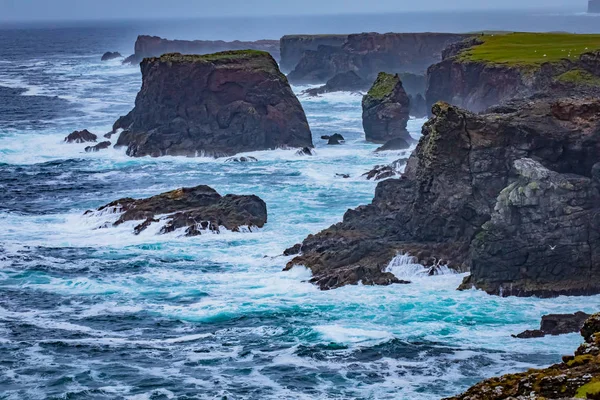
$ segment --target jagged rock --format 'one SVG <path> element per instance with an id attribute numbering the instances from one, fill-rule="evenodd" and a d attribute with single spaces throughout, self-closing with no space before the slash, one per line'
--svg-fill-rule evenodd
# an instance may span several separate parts
<path id="1" fill-rule="evenodd" d="M 404 150 L 410 148 L 410 144 L 403 138 L 396 138 L 394 139 L 388 140 L 384 145 L 375 150 L 377 152 L 387 151 L 398 150 Z"/>
<path id="2" fill-rule="evenodd" d="M 413 141 L 407 130 L 407 123 L 409 119 L 410 101 L 406 93 L 403 88 L 399 75 L 393 75 L 384 73 L 380 73 L 377 79 L 370 90 L 363 98 L 362 104 L 363 112 L 363 124 L 366 140 L 375 143 L 385 143 L 393 139 L 402 139 L 409 143 Z"/>
<path id="3" fill-rule="evenodd" d="M 372 170 L 362 175 L 368 180 L 372 180 L 377 181 L 401 175 L 400 170 L 406 163 L 406 159 L 400 159 L 388 165 L 379 165 L 375 166 Z"/>
<path id="4" fill-rule="evenodd" d="M 288 77 L 293 84 L 322 83 L 327 81 L 336 75 L 348 71 L 354 71 L 362 78 L 371 82 L 376 78 L 379 72 L 424 74 L 429 66 L 440 61 L 443 50 L 453 43 L 460 41 L 473 35 L 466 35 L 439 33 L 363 33 L 349 35 L 342 46 L 336 45 L 321 45 L 316 49 L 306 50 Z"/>
<path id="5" fill-rule="evenodd" d="M 172 232 L 180 228 L 187 228 L 186 235 L 191 236 L 196 236 L 203 232 L 211 232 L 218 233 L 221 226 L 236 233 L 243 227 L 256 227 L 261 228 L 267 223 L 267 209 L 265 203 L 256 196 L 220 195 L 213 189 L 207 186 L 202 185 L 192 188 L 182 188 L 145 199 L 136 200 L 131 198 L 120 199 L 101 207 L 96 211 L 106 213 L 122 213 L 113 225 L 118 226 L 128 221 L 145 221 L 134 228 L 134 233 L 139 234 L 152 224 L 163 220 L 166 224 L 161 230 L 161 234 Z M 93 213 L 89 210 L 86 215 Z"/>
<path id="6" fill-rule="evenodd" d="M 87 152 L 97 152 L 101 150 L 109 148 L 111 146 L 111 142 L 109 141 L 105 141 L 93 146 L 89 146 L 84 149 L 86 153 Z"/>
<path id="7" fill-rule="evenodd" d="M 252 162 L 256 162 L 259 160 L 254 157 L 249 156 L 247 157 L 235 157 L 229 158 L 224 161 L 227 163 L 241 163 Z"/>
<path id="8" fill-rule="evenodd" d="M 317 50 L 320 46 L 341 47 L 346 41 L 349 35 L 287 35 L 280 38 L 281 56 L 280 66 L 282 70 L 288 72 L 293 70 L 304 55 L 305 52 L 309 50 Z"/>
<path id="9" fill-rule="evenodd" d="M 523 339 L 543 337 L 547 335 L 553 335 L 553 336 L 579 332 L 583 328 L 584 324 L 591 316 L 588 314 L 582 312 L 578 312 L 574 314 L 555 314 L 547 315 L 542 317 L 541 325 L 539 330 L 529 330 L 517 335 L 514 335 L 514 337 Z"/>
<path id="10" fill-rule="evenodd" d="M 312 149 L 308 147 L 304 147 L 296 152 L 296 155 L 301 156 L 313 156 L 314 154 L 314 153 Z"/>
<path id="11" fill-rule="evenodd" d="M 92 142 L 96 142 L 97 138 L 97 136 L 86 129 L 85 129 L 81 131 L 75 131 L 68 135 L 64 140 L 65 142 L 70 143 L 79 143 Z"/>
<path id="12" fill-rule="evenodd" d="M 301 253 L 301 250 L 302 244 L 297 244 L 285 250 L 283 254 L 285 256 L 297 255 Z"/>
<path id="13" fill-rule="evenodd" d="M 136 106 L 128 115 L 120 118 L 113 127 L 113 131 L 124 129 L 117 142 L 117 146 L 126 146 L 128 155 L 138 157 L 149 155 L 155 157 L 167 155 L 186 156 L 208 155 L 213 156 L 227 156 L 242 152 L 289 147 L 312 147 L 312 136 L 302 107 L 273 58 L 266 52 L 249 50 L 228 52 L 199 56 L 193 55 L 167 54 L 160 57 L 145 59 L 141 64 L 143 83 L 136 100 Z"/>
<path id="14" fill-rule="evenodd" d="M 506 375 L 502 377 L 489 379 L 474 386 L 465 393 L 445 400 L 528 400 L 532 399 L 561 400 L 578 398 L 589 399 L 598 399 L 600 395 L 600 314 L 596 314 L 586 321 L 582 332 L 585 342 L 576 352 L 574 356 L 565 356 L 562 363 L 554 365 L 546 369 L 538 370 L 533 369 L 523 373 Z"/>
<path id="15" fill-rule="evenodd" d="M 345 142 L 345 141 L 344 137 L 340 134 L 336 133 L 336 134 L 327 137 L 328 143 L 328 145 L 340 145 Z"/>
<path id="16" fill-rule="evenodd" d="M 348 91 L 352 92 L 368 90 L 370 86 L 370 83 L 359 76 L 353 71 L 347 71 L 336 75 L 332 78 L 323 86 L 316 88 L 306 90 L 302 93 L 311 96 L 317 96 L 321 94 L 343 91 Z"/>
<path id="17" fill-rule="evenodd" d="M 196 40 L 192 41 L 188 40 L 171 40 L 162 38 L 155 36 L 139 35 L 135 43 L 135 50 L 134 54 L 127 58 L 123 63 L 138 64 L 145 58 L 159 57 L 164 54 L 172 53 L 193 54 L 208 54 L 227 51 L 248 50 L 254 50 L 269 52 L 276 60 L 280 60 L 280 44 L 278 40 L 238 41 L 234 41 L 228 42 L 219 40 L 215 41 Z"/>
<path id="18" fill-rule="evenodd" d="M 117 58 L 121 58 L 123 56 L 118 52 L 105 52 L 101 58 L 101 61 L 107 61 L 112 60 Z"/>
<path id="19" fill-rule="evenodd" d="M 600 247 L 597 233 L 592 228 L 597 218 L 590 204 L 600 205 L 590 178 L 593 168 L 600 160 L 600 98 L 521 100 L 480 115 L 443 103 L 433 106 L 433 117 L 424 125 L 421 138 L 400 179 L 388 179 L 379 183 L 372 203 L 346 212 L 342 222 L 304 240 L 301 254 L 287 266 L 304 265 L 313 271 L 316 281 L 341 275 L 334 287 L 351 281 L 341 278 L 357 268 L 369 277 L 370 282 L 384 281 L 386 267 L 397 254 L 409 254 L 425 266 L 440 264 L 466 273 L 472 266 L 471 257 L 475 256 L 472 285 L 495 294 L 554 296 L 558 294 L 600 293 L 600 265 L 596 253 Z M 515 177 L 513 163 L 522 158 L 533 158 L 560 176 L 550 173 L 547 181 L 540 181 L 540 188 L 549 198 L 520 196 L 518 187 L 511 190 L 523 202 L 509 202 L 512 211 L 529 219 L 512 227 L 514 240 L 501 229 L 505 224 L 483 226 L 497 212 L 496 221 L 509 221 L 504 206 L 494 211 L 503 190 L 522 178 Z M 470 251 L 472 241 L 486 238 L 477 247 Z M 564 242 L 560 255 L 548 246 L 560 246 Z M 549 182 L 565 186 L 551 189 L 546 186 Z M 530 263 L 522 250 L 531 251 Z M 523 193 L 535 193 L 532 186 Z M 567 201 L 560 208 L 558 198 Z M 560 230 L 569 219 L 573 223 Z M 556 217 L 545 213 L 557 211 Z M 536 223 L 536 210 L 541 213 Z M 520 256 L 511 260 L 514 253 Z M 542 263 L 533 265 L 535 259 Z"/>

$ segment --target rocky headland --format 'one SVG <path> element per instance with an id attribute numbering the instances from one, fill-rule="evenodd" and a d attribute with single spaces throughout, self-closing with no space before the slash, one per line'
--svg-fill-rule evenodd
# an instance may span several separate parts
<path id="1" fill-rule="evenodd" d="M 471 111 L 478 112 L 516 97 L 525 98 L 537 93 L 558 92 L 578 90 L 587 91 L 596 89 L 596 93 L 600 93 L 600 35 L 582 35 L 555 33 L 509 33 L 505 34 L 483 35 L 454 44 L 444 51 L 442 61 L 429 67 L 427 74 L 427 89 L 426 98 L 429 109 L 436 101 L 444 101 Z"/>
<path id="2" fill-rule="evenodd" d="M 141 64 L 143 82 L 133 110 L 114 124 L 113 130 L 124 129 L 115 145 L 127 147 L 127 154 L 134 157 L 171 155 L 176 156 L 229 156 L 240 152 L 286 148 L 312 148 L 312 136 L 302 107 L 274 59 L 266 52 L 250 50 L 225 52 L 202 56 L 196 55 L 167 54 L 157 58 L 147 58 Z"/>
<path id="3" fill-rule="evenodd" d="M 396 255 L 409 254 L 425 266 L 440 264 L 471 273 L 462 288 L 476 287 L 497 295 L 546 296 L 600 293 L 600 199 L 598 191 L 600 168 L 600 98 L 557 98 L 550 97 L 515 101 L 479 115 L 445 103 L 435 103 L 432 117 L 424 126 L 419 144 L 409 160 L 404 175 L 399 179 L 388 179 L 378 184 L 372 203 L 347 212 L 342 222 L 306 239 L 300 247 L 301 253 L 287 265 L 304 265 L 313 271 L 314 280 L 323 290 L 350 284 L 390 284 L 395 280 L 385 269 Z"/>
<path id="4" fill-rule="evenodd" d="M 155 36 L 141 35 L 136 40 L 134 54 L 125 59 L 124 63 L 136 64 L 141 62 L 144 58 L 159 57 L 164 54 L 172 53 L 193 54 L 206 54 L 236 50 L 255 50 L 264 51 L 270 53 L 276 60 L 280 60 L 280 42 L 276 40 L 238 41 L 218 41 L 196 40 L 192 41 L 186 40 L 170 40 Z"/>
<path id="5" fill-rule="evenodd" d="M 198 236 L 204 233 L 219 233 L 222 227 L 234 232 L 256 228 L 261 228 L 267 223 L 267 211 L 266 204 L 261 199 L 254 195 L 246 196 L 230 195 L 222 196 L 213 189 L 207 186 L 203 185 L 191 188 L 182 188 L 145 199 L 138 199 L 126 198 L 114 201 L 94 211 L 87 211 L 85 215 L 110 215 L 119 214 L 118 220 L 111 225 L 118 226 L 129 221 L 141 221 L 134 229 L 134 234 L 139 234 L 155 223 L 163 223 L 159 233 L 166 234 L 185 227 L 185 236 Z"/>
<path id="6" fill-rule="evenodd" d="M 322 45 L 315 50 L 306 50 L 294 69 L 288 76 L 291 82 L 295 84 L 304 84 L 323 83 L 340 73 L 354 71 L 362 78 L 371 82 L 375 80 L 379 72 L 398 73 L 410 73 L 424 75 L 428 67 L 442 60 L 442 51 L 453 43 L 460 42 L 471 35 L 436 33 L 390 33 L 384 34 L 372 33 L 350 34 L 342 46 Z"/>
<path id="7" fill-rule="evenodd" d="M 581 330 L 581 334 L 585 341 L 577 350 L 573 356 L 563 356 L 563 362 L 541 370 L 530 370 L 523 373 L 506 375 L 502 377 L 489 379 L 476 385 L 463 394 L 445 400 L 503 400 L 507 399 L 522 400 L 537 399 L 541 400 L 592 399 L 600 399 L 600 314 L 596 314 L 588 319 Z"/>
<path id="8" fill-rule="evenodd" d="M 317 96 L 322 94 L 342 91 L 359 92 L 368 90 L 371 85 L 368 81 L 364 80 L 353 71 L 349 71 L 337 74 L 324 85 L 316 88 L 307 89 L 302 93 L 311 96 Z"/>
<path id="9" fill-rule="evenodd" d="M 330 35 L 324 34 L 322 35 L 289 35 L 283 36 L 280 40 L 280 52 L 281 56 L 280 67 L 282 71 L 289 72 L 293 70 L 304 55 L 307 50 L 314 51 L 318 50 L 320 46 L 341 47 L 346 41 L 349 35 Z"/>

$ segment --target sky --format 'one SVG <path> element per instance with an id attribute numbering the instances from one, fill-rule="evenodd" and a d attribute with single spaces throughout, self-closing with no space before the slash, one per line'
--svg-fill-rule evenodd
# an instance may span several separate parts
<path id="1" fill-rule="evenodd" d="M 427 0 L 423 1 L 407 0 L 220 0 L 60 0 L 0 0 L 0 21 L 70 20 L 192 17 L 279 15 L 356 13 L 378 13 L 416 11 L 487 9 L 491 8 L 502 9 L 567 7 L 584 10 L 588 0 Z"/>

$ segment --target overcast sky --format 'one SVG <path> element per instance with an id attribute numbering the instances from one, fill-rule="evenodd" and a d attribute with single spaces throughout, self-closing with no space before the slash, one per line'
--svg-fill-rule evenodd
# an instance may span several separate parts
<path id="1" fill-rule="evenodd" d="M 569 7 L 584 10 L 588 0 L 424 0 L 420 1 L 410 0 L 0 0 L 0 20 L 8 21 L 25 20 L 61 20 L 149 18 L 191 17 L 214 16 L 322 14 L 341 13 L 422 11 L 494 8 L 512 9 L 523 8 Z"/>

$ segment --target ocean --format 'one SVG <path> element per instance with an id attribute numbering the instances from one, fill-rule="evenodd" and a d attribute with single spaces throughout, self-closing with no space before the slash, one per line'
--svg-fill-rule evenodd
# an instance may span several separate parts
<path id="1" fill-rule="evenodd" d="M 510 336 L 538 326 L 542 314 L 599 311 L 600 297 L 546 299 L 499 298 L 476 291 L 456 292 L 464 273 L 425 277 L 409 264 L 395 263 L 390 268 L 399 278 L 412 280 L 413 284 L 384 287 L 351 286 L 323 293 L 308 282 L 311 273 L 301 266 L 282 273 L 289 258 L 281 256 L 284 249 L 341 220 L 345 210 L 371 202 L 376 184 L 360 176 L 375 166 L 408 157 L 409 151 L 374 153 L 376 146 L 365 141 L 361 123 L 361 95 L 341 92 L 316 98 L 299 96 L 314 134 L 315 157 L 298 157 L 292 149 L 249 153 L 260 161 L 242 165 L 209 158 L 129 158 L 121 148 L 85 154 L 85 144 L 64 144 L 63 140 L 70 132 L 86 128 L 100 135 L 110 131 L 113 122 L 131 109 L 142 79 L 138 66 L 122 66 L 119 60 L 100 62 L 100 56 L 108 50 L 130 55 L 137 34 L 154 34 L 170 38 L 244 40 L 275 38 L 287 33 L 327 33 L 377 31 L 557 30 L 575 32 L 598 32 L 600 18 L 581 14 L 538 11 L 527 13 L 500 12 L 290 17 L 164 21 L 73 22 L 1 25 L 0 30 L 0 305 L 0 399 L 437 399 L 459 393 L 485 377 L 550 365 L 575 349 L 582 339 L 576 334 L 523 341 Z M 256 194 L 267 202 L 269 224 L 257 232 L 183 237 L 177 233 L 158 235 L 152 229 L 134 237 L 131 223 L 108 229 L 95 229 L 112 216 L 83 216 L 84 212 L 122 197 L 145 197 L 181 187 L 207 184 L 223 194 Z M 328 146 L 319 137 L 338 132 L 347 138 L 344 146 Z M 410 133 L 418 139 L 423 118 L 409 121 Z M 335 174 L 350 174 L 346 180 Z"/>

